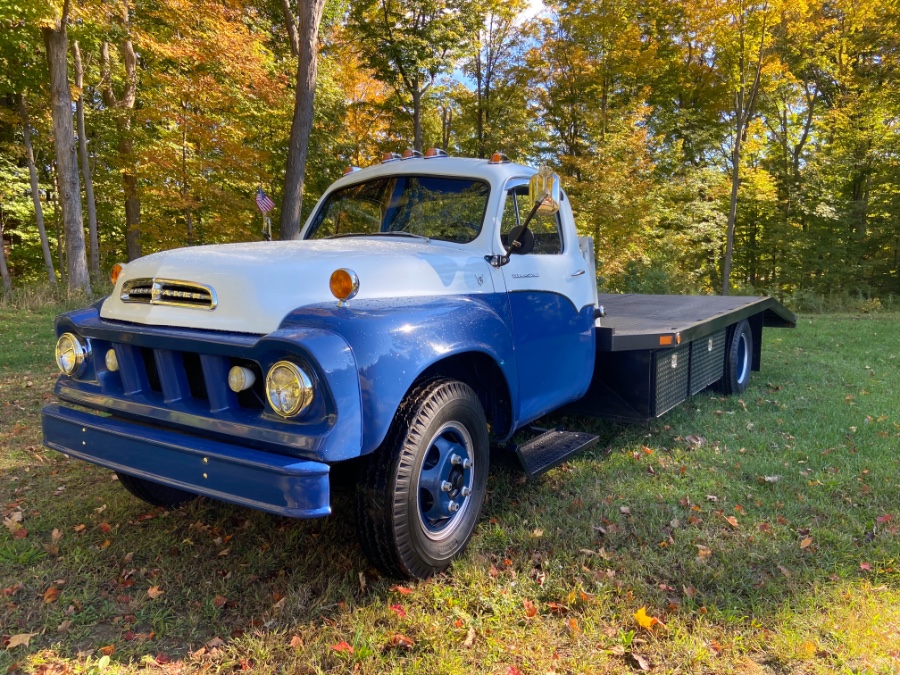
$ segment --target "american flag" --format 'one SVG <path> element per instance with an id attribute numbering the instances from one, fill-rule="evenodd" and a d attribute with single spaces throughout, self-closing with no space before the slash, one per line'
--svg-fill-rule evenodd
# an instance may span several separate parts
<path id="1" fill-rule="evenodd" d="M 267 214 L 269 212 L 275 207 L 275 204 L 262 190 L 259 186 L 256 196 L 256 205 L 263 214 Z"/>

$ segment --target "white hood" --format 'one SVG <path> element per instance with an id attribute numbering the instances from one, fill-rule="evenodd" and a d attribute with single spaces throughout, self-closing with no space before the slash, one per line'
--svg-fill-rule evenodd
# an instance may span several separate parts
<path id="1" fill-rule="evenodd" d="M 348 238 L 312 241 L 265 242 L 185 248 L 146 256 L 126 265 L 113 292 L 101 306 L 101 317 L 143 324 L 263 334 L 276 330 L 286 314 L 305 305 L 337 302 L 329 288 L 330 275 L 338 268 L 349 268 L 358 274 L 360 285 L 358 296 L 347 303 L 369 298 L 404 297 L 494 292 L 491 275 L 483 253 L 471 246 L 393 238 Z M 215 309 L 163 305 L 121 301 L 122 287 L 128 280 L 157 278 L 202 284 L 212 288 L 218 298 Z"/>

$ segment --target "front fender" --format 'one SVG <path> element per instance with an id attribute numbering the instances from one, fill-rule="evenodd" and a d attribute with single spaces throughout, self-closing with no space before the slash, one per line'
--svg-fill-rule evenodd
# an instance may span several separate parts
<path id="1" fill-rule="evenodd" d="M 362 455 L 374 451 L 384 440 L 396 411 L 408 390 L 423 371 L 439 360 L 464 352 L 482 352 L 494 360 L 506 379 L 513 399 L 513 410 L 517 409 L 517 376 L 511 332 L 507 323 L 507 299 L 504 293 L 473 296 L 448 296 L 366 300 L 352 301 L 344 307 L 320 305 L 303 307 L 286 316 L 275 335 L 303 327 L 323 329 L 340 335 L 349 346 L 358 371 L 362 405 Z"/>

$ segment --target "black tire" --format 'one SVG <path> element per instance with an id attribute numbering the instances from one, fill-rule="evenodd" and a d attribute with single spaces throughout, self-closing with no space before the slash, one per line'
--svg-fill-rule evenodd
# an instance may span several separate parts
<path id="1" fill-rule="evenodd" d="M 489 458 L 489 445 L 486 418 L 478 396 L 467 384 L 448 379 L 432 379 L 415 386 L 398 409 L 388 435 L 380 448 L 361 463 L 357 492 L 357 525 L 360 542 L 367 557 L 383 573 L 391 577 L 425 579 L 446 569 L 466 548 L 478 522 L 486 489 Z"/>
<path id="2" fill-rule="evenodd" d="M 145 479 L 118 472 L 116 472 L 119 481 L 126 490 L 138 498 L 152 505 L 169 508 L 173 508 L 197 498 L 197 494 L 161 484 Z"/>
<path id="3" fill-rule="evenodd" d="M 728 329 L 726 341 L 724 376 L 717 384 L 717 389 L 727 395 L 739 394 L 746 390 L 749 383 L 753 360 L 753 335 L 749 324 L 746 320 L 742 320 Z"/>

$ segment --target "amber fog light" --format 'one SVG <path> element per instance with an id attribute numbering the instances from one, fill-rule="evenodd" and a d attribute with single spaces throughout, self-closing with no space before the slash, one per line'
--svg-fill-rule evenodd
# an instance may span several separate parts
<path id="1" fill-rule="evenodd" d="M 117 358 L 115 351 L 111 348 L 106 352 L 105 357 L 105 363 L 108 370 L 112 372 L 115 372 L 119 370 L 119 366 Z"/>
<path id="2" fill-rule="evenodd" d="M 78 375 L 83 371 L 86 358 L 90 352 L 89 343 L 81 339 L 77 336 L 71 333 L 64 333 L 58 340 L 55 351 L 56 362 L 61 372 L 66 375 L 71 376 Z"/>
<path id="3" fill-rule="evenodd" d="M 333 272 L 330 278 L 330 289 L 333 295 L 342 303 L 356 296 L 359 290 L 359 279 L 355 272 L 349 269 L 341 268 Z"/>

